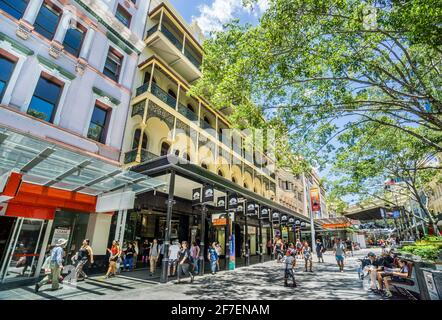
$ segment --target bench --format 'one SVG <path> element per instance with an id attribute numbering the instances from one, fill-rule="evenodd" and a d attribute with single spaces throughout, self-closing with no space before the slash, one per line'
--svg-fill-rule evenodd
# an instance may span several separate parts
<path id="1" fill-rule="evenodd" d="M 413 300 L 416 300 L 416 298 L 411 292 L 415 293 L 420 296 L 420 290 L 419 285 L 417 280 L 416 269 L 414 266 L 413 262 L 407 261 L 408 272 L 408 276 L 402 279 L 404 279 L 404 281 L 399 281 L 391 280 L 390 283 L 393 289 Z"/>

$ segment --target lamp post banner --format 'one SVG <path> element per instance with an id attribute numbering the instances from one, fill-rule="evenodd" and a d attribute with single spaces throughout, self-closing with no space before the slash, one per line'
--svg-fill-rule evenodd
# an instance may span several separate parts
<path id="1" fill-rule="evenodd" d="M 270 209 L 269 209 L 265 207 L 261 206 L 260 211 L 259 219 L 265 219 L 269 220 L 270 216 Z"/>
<path id="2" fill-rule="evenodd" d="M 238 197 L 235 195 L 230 195 L 229 198 L 228 205 L 228 209 L 236 209 L 238 206 Z"/>
<path id="3" fill-rule="evenodd" d="M 203 187 L 203 201 L 204 203 L 209 202 L 213 202 L 214 200 L 214 190 L 213 186 L 210 186 L 208 185 Z"/>
<path id="4" fill-rule="evenodd" d="M 192 204 L 197 204 L 201 203 L 201 188 L 197 188 L 192 190 Z"/>
<path id="5" fill-rule="evenodd" d="M 221 196 L 217 198 L 216 207 L 219 209 L 226 209 L 226 198 L 225 196 Z"/>

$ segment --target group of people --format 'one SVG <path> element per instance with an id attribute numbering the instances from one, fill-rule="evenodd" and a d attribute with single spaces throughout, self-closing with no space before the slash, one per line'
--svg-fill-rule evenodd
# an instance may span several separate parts
<path id="1" fill-rule="evenodd" d="M 409 275 L 409 269 L 406 261 L 398 258 L 388 250 L 384 250 L 381 257 L 378 257 L 372 252 L 368 254 L 369 263 L 366 267 L 370 276 L 370 290 L 387 298 L 391 298 L 392 294 L 390 290 L 392 281 L 399 282 L 403 282 Z"/>

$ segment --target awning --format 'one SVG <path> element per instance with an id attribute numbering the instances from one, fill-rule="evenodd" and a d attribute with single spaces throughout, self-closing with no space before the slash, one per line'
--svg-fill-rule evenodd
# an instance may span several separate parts
<path id="1" fill-rule="evenodd" d="M 361 210 L 345 214 L 345 217 L 347 217 L 351 219 L 364 220 L 362 221 L 373 220 L 377 220 L 382 219 L 381 211 L 381 207 L 373 207 L 369 208 L 361 208 Z"/>
<path id="2" fill-rule="evenodd" d="M 236 194 L 248 200 L 250 200 L 270 208 L 270 209 L 278 211 L 282 214 L 287 214 L 305 222 L 310 222 L 309 218 L 299 213 L 293 211 L 277 203 L 239 185 L 227 179 L 197 165 L 176 156 L 170 154 L 166 156 L 162 156 L 131 168 L 132 170 L 139 173 L 147 174 L 154 177 L 163 175 L 173 169 L 177 174 L 203 184 L 210 184 L 214 186 L 214 188 L 224 192 L 228 192 Z"/>
<path id="3" fill-rule="evenodd" d="M 65 147 L 2 127 L 0 127 L 0 201 L 15 202 L 11 199 L 16 196 L 20 198 L 20 202 L 40 206 L 50 206 L 52 202 L 54 207 L 58 207 L 62 201 L 73 203 L 81 203 L 83 198 L 89 209 L 93 198 L 95 203 L 97 199 L 108 193 L 116 194 L 130 191 L 136 194 L 164 186 L 164 182 L 154 179 L 142 174 L 125 170 L 117 166 L 95 157 L 70 150 Z M 8 180 L 11 184 L 11 176 L 20 182 L 15 193 L 11 198 L 11 193 L 4 195 L 4 188 Z M 43 202 L 44 198 L 51 201 Z"/>

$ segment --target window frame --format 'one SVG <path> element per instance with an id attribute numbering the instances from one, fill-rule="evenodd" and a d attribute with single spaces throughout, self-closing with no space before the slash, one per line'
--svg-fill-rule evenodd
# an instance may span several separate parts
<path id="1" fill-rule="evenodd" d="M 124 59 L 124 55 L 111 46 L 109 46 L 109 47 L 104 64 L 102 73 L 107 77 L 116 82 L 117 83 L 119 83 L 121 76 L 123 67 Z M 112 76 L 104 72 L 107 70 L 112 71 L 108 68 L 106 68 L 108 59 L 112 59 L 110 58 L 110 54 L 111 54 L 120 59 L 119 66 L 117 74 Z M 111 60 L 115 62 L 117 61 L 113 60 Z"/>
<path id="2" fill-rule="evenodd" d="M 89 125 L 87 133 L 87 138 L 101 144 L 106 144 L 107 136 L 108 134 L 110 121 L 112 112 L 112 108 L 106 105 L 98 100 L 96 100 L 90 117 Z M 106 112 L 106 116 L 104 126 L 99 140 L 95 140 L 95 139 L 89 136 L 89 131 L 91 127 L 93 115 L 95 110 L 95 108 L 97 108 L 105 111 Z M 97 125 L 96 123 L 93 124 Z"/>
<path id="3" fill-rule="evenodd" d="M 40 79 L 44 79 L 47 81 L 51 82 L 56 85 L 59 86 L 60 90 L 59 94 L 52 110 L 51 118 L 47 121 L 43 119 L 33 116 L 34 117 L 41 120 L 45 122 L 48 122 L 52 124 L 54 123 L 54 120 L 57 113 L 59 104 L 62 96 L 65 84 L 64 82 L 49 74 L 43 71 L 42 71 L 35 87 L 29 104 L 25 113 L 31 116 L 32 116 L 29 112 L 30 107 L 39 83 Z M 38 96 L 36 97 L 46 102 L 50 103 L 51 102 L 46 99 L 44 99 Z"/>
<path id="4" fill-rule="evenodd" d="M 5 80 L 5 84 L 3 92 L 0 91 L 0 103 L 1 103 L 4 97 L 5 92 L 6 92 L 9 85 L 9 83 L 17 65 L 17 63 L 19 59 L 6 51 L 5 51 L 2 49 L 0 49 L 0 59 L 4 59 L 10 61 L 13 65 L 12 70 L 8 78 Z"/>
<path id="5" fill-rule="evenodd" d="M 2 9 L 5 13 L 17 20 L 18 20 L 22 19 L 26 10 L 28 5 L 29 5 L 30 0 L 22 0 L 20 1 L 28 3 L 27 4 L 25 7 L 24 11 L 22 12 L 20 17 L 17 17 L 9 12 Z M 19 12 L 14 8 L 16 7 L 12 7 L 9 3 L 8 0 L 0 0 L 0 2 L 2 2 L 4 3 L 14 11 L 15 11 Z M 14 0 L 16 1 L 18 0 Z"/>
<path id="6" fill-rule="evenodd" d="M 81 50 L 83 46 L 86 35 L 88 31 L 86 27 L 85 27 L 81 24 L 77 22 L 76 30 L 78 30 L 82 31 L 83 35 L 79 45 L 78 52 L 79 53 L 75 54 L 67 50 L 66 51 L 66 47 L 65 42 L 67 33 L 73 28 L 70 28 L 67 30 L 62 44 L 64 48 L 64 51 L 78 58 L 80 56 Z"/>
<path id="7" fill-rule="evenodd" d="M 38 12 L 33 25 L 34 27 L 34 31 L 49 41 L 53 41 L 56 33 L 61 21 L 62 14 L 62 10 L 50 2 L 46 0 L 44 0 Z M 51 11 L 56 12 L 58 15 L 58 19 L 52 36 L 50 40 L 43 34 L 37 31 L 36 28 L 37 19 L 43 7 L 47 8 Z M 44 27 L 43 30 L 47 31 Z"/>
<path id="8" fill-rule="evenodd" d="M 119 3 L 118 4 L 115 13 L 115 18 L 126 27 L 130 29 L 130 27 L 132 23 L 132 19 L 133 17 L 131 13 L 127 10 Z M 119 14 L 119 16 L 121 16 L 121 12 L 125 13 L 129 18 L 128 21 L 128 26 L 119 19 L 117 14 Z M 122 9 L 120 12 L 119 9 Z"/>

